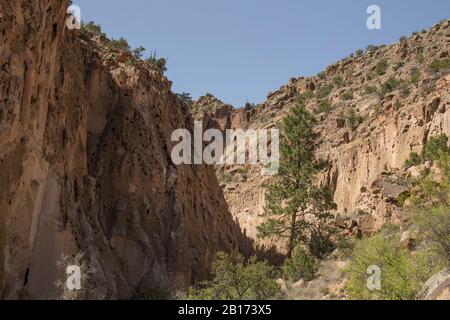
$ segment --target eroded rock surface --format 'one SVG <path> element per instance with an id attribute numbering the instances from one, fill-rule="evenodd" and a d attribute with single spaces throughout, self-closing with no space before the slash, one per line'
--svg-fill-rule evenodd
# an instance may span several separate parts
<path id="1" fill-rule="evenodd" d="M 171 83 L 157 72 L 148 69 L 140 62 L 120 52 L 108 50 L 108 41 L 99 37 L 93 40 L 65 28 L 67 1 L 53 0 L 0 0 L 0 7 L 0 174 L 0 293 L 2 298 L 57 298 L 62 292 L 54 283 L 65 279 L 65 270 L 57 266 L 63 256 L 73 257 L 82 252 L 93 273 L 83 298 L 126 298 L 158 295 L 205 277 L 217 251 L 238 252 L 241 232 L 231 217 L 213 169 L 205 166 L 173 166 L 170 155 L 172 149 L 171 134 L 177 128 L 193 128 L 193 120 L 187 107 L 171 91 Z"/>

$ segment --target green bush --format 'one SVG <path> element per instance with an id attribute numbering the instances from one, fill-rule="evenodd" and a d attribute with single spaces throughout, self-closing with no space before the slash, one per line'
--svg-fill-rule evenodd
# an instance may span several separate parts
<path id="1" fill-rule="evenodd" d="M 410 156 L 409 158 L 405 163 L 404 167 L 407 169 L 408 169 L 412 167 L 418 166 L 418 165 L 422 164 L 422 157 L 418 154 L 416 152 L 412 152 L 411 154 L 410 152 Z"/>
<path id="2" fill-rule="evenodd" d="M 374 69 L 376 73 L 380 76 L 385 74 L 386 73 L 389 66 L 387 61 L 386 59 L 382 59 L 376 64 L 375 69 Z"/>
<path id="3" fill-rule="evenodd" d="M 110 40 L 108 45 L 111 50 L 130 50 L 130 47 L 126 39 L 122 37 L 118 39 L 114 39 Z"/>
<path id="4" fill-rule="evenodd" d="M 429 70 L 436 73 L 442 70 L 445 70 L 450 69 L 450 58 L 446 58 L 448 59 L 440 59 L 442 60 L 437 59 L 433 60 L 431 64 L 428 67 Z"/>
<path id="5" fill-rule="evenodd" d="M 357 57 L 358 56 L 360 56 L 365 52 L 361 49 L 357 49 L 355 53 Z"/>
<path id="6" fill-rule="evenodd" d="M 133 54 L 136 59 L 140 59 L 142 58 L 144 53 L 147 50 L 142 46 L 140 46 L 138 47 L 133 50 Z"/>
<path id="7" fill-rule="evenodd" d="M 212 271 L 213 279 L 202 283 L 198 286 L 190 289 L 188 297 L 195 300 L 264 300 L 274 298 L 279 294 L 279 288 L 276 282 L 277 274 L 276 270 L 265 262 L 258 262 L 254 256 L 246 263 L 242 257 L 238 257 L 236 262 L 233 262 L 230 257 L 223 253 L 219 253 L 213 267 Z"/>
<path id="8" fill-rule="evenodd" d="M 301 249 L 297 249 L 294 253 L 293 257 L 286 260 L 283 266 L 283 273 L 285 278 L 295 282 L 301 279 L 308 282 L 316 278 L 319 268 L 319 263 L 312 255 L 308 254 L 305 250 Z"/>
<path id="9" fill-rule="evenodd" d="M 333 83 L 337 86 L 342 86 L 344 83 L 344 81 L 341 76 L 335 76 L 333 79 Z"/>
<path id="10" fill-rule="evenodd" d="M 421 154 L 421 155 L 414 152 L 410 154 L 410 158 L 406 161 L 404 165 L 406 169 L 416 166 L 420 165 L 426 161 L 435 161 L 441 159 L 442 155 L 450 154 L 450 149 L 448 146 L 448 137 L 444 133 L 439 136 L 435 137 L 431 137 L 425 146 Z"/>
<path id="11" fill-rule="evenodd" d="M 341 95 L 341 99 L 345 101 L 351 100 L 355 97 L 354 96 L 352 92 L 345 92 Z"/>
<path id="12" fill-rule="evenodd" d="M 322 113 L 326 113 L 327 114 L 331 112 L 333 108 L 331 103 L 328 99 L 321 101 L 318 106 L 314 111 L 318 114 Z"/>
<path id="13" fill-rule="evenodd" d="M 321 99 L 326 97 L 332 92 L 333 88 L 333 86 L 331 85 L 324 85 L 318 90 L 317 90 L 316 94 L 317 98 Z"/>
<path id="14" fill-rule="evenodd" d="M 374 86 L 368 85 L 366 86 L 365 87 L 365 93 L 369 95 L 370 94 L 375 93 L 377 92 L 377 88 Z"/>
<path id="15" fill-rule="evenodd" d="M 419 70 L 415 70 L 411 73 L 411 77 L 410 82 L 415 85 L 416 85 L 420 82 L 421 76 L 421 74 Z"/>
<path id="16" fill-rule="evenodd" d="M 391 76 L 387 81 L 382 84 L 378 92 L 380 98 L 384 98 L 386 94 L 391 92 L 395 90 L 399 86 L 401 82 L 397 80 L 394 76 Z"/>
<path id="17" fill-rule="evenodd" d="M 353 130 L 357 129 L 359 125 L 364 121 L 363 117 L 356 112 L 353 108 L 349 110 L 346 116 L 347 122 L 348 120 L 349 127 Z"/>
<path id="18" fill-rule="evenodd" d="M 436 270 L 430 262 L 429 255 L 425 253 L 418 253 L 413 255 L 408 251 L 400 247 L 398 240 L 394 237 L 389 237 L 382 233 L 371 238 L 368 238 L 358 241 L 355 246 L 352 260 L 346 270 L 349 276 L 349 280 L 346 286 L 346 290 L 351 299 L 366 300 L 412 300 L 416 299 L 417 295 L 423 284 Z M 377 291 L 371 290 L 367 286 L 369 277 L 368 268 L 375 265 L 381 269 L 381 289 Z"/>
<path id="19" fill-rule="evenodd" d="M 442 154 L 450 154 L 450 148 L 448 147 L 448 143 L 449 141 L 447 135 L 443 134 L 439 136 L 430 138 L 423 151 L 422 158 L 426 161 L 433 161 L 438 160 L 440 159 Z"/>
<path id="20" fill-rule="evenodd" d="M 412 181 L 410 189 L 411 195 L 410 199 L 412 203 L 410 210 L 413 222 L 418 226 L 420 232 L 424 238 L 430 245 L 437 257 L 448 267 L 450 267 L 450 151 L 438 152 L 439 155 L 436 161 L 440 170 L 438 177 L 430 170 L 422 172 L 422 176 L 417 179 Z M 432 153 L 433 158 L 436 155 Z"/>
<path id="21" fill-rule="evenodd" d="M 188 106 L 192 106 L 194 102 L 190 93 L 184 92 L 182 93 L 180 93 L 176 94 L 178 98 L 188 105 Z"/>
<path id="22" fill-rule="evenodd" d="M 167 71 L 167 66 L 166 68 L 167 60 L 168 59 L 162 58 L 158 58 L 157 55 L 156 51 L 152 51 L 148 58 L 144 60 L 145 65 L 149 68 L 156 71 L 162 75 Z"/>

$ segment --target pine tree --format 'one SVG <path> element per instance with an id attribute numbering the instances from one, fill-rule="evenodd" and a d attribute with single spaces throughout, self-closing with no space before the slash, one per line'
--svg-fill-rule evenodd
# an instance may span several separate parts
<path id="1" fill-rule="evenodd" d="M 333 231 L 330 223 L 331 215 L 329 211 L 336 207 L 328 189 L 317 186 L 317 174 L 325 167 L 326 163 L 316 159 L 315 154 L 316 147 L 315 142 L 316 136 L 314 129 L 316 121 L 313 115 L 306 110 L 303 102 L 299 101 L 291 110 L 282 123 L 282 128 L 280 148 L 280 168 L 275 181 L 267 186 L 266 197 L 266 205 L 263 216 L 268 220 L 257 228 L 260 239 L 269 238 L 281 239 L 287 241 L 287 257 L 292 257 L 293 251 L 301 244 L 305 245 L 314 256 L 321 258 L 327 255 L 333 248 L 331 237 Z"/>

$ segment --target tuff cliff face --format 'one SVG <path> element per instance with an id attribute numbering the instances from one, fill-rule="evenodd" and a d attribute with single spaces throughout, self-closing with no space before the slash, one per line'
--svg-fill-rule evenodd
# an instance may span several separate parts
<path id="1" fill-rule="evenodd" d="M 193 128 L 193 120 L 186 105 L 171 92 L 171 83 L 157 72 L 151 70 L 127 53 L 108 49 L 107 40 L 99 37 L 93 40 L 81 37 L 79 33 L 65 28 L 68 1 L 50 0 L 0 0 L 0 9 L 0 164 L 0 298 L 58 298 L 62 293 L 56 282 L 65 281 L 66 273 L 60 262 L 79 258 L 89 269 L 82 298 L 126 298 L 159 294 L 205 277 L 216 252 L 220 250 L 232 253 L 239 250 L 241 234 L 237 225 L 232 219 L 212 168 L 204 166 L 174 166 L 169 155 L 174 145 L 170 140 L 173 129 Z"/>
<path id="2" fill-rule="evenodd" d="M 330 169 L 321 176 L 321 183 L 329 185 L 334 193 L 334 200 L 338 207 L 336 224 L 350 234 L 371 234 L 378 231 L 386 222 L 401 223 L 404 218 L 403 209 L 395 205 L 395 199 L 406 190 L 404 178 L 417 172 L 417 168 L 405 170 L 404 165 L 411 152 L 420 153 L 429 138 L 444 133 L 450 136 L 450 79 L 448 67 L 437 70 L 433 66 L 438 61 L 448 60 L 450 55 L 450 21 L 445 21 L 434 26 L 429 30 L 418 33 L 394 45 L 370 48 L 364 53 L 360 52 L 329 67 L 316 77 L 291 79 L 288 84 L 268 96 L 267 101 L 258 106 L 231 111 L 226 115 L 210 112 L 212 106 L 203 99 L 194 107 L 203 109 L 209 117 L 220 123 L 220 119 L 230 119 L 226 128 L 267 128 L 276 126 L 300 95 L 306 103 L 308 108 L 315 113 L 318 121 L 317 131 L 320 137 L 317 142 L 319 157 L 330 160 Z M 217 172 L 231 211 L 241 226 L 251 238 L 257 239 L 256 226 L 262 222 L 259 215 L 265 209 L 264 184 L 268 178 L 260 175 L 260 168 L 249 167 L 219 166 Z M 231 109 L 222 107 L 215 102 L 213 110 Z M 246 119 L 241 122 L 234 119 Z"/>

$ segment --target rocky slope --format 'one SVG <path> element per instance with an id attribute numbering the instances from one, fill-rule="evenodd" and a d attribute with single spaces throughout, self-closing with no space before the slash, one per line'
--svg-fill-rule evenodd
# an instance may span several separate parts
<path id="1" fill-rule="evenodd" d="M 109 50 L 108 40 L 98 37 L 94 40 L 82 38 L 78 32 L 65 29 L 67 1 L 51 0 L 0 0 L 0 144 L 0 298 L 58 298 L 62 290 L 54 283 L 65 280 L 65 270 L 59 262 L 79 258 L 92 271 L 83 283 L 83 298 L 126 298 L 159 294 L 205 277 L 217 250 L 237 253 L 242 238 L 238 226 L 232 219 L 212 168 L 201 166 L 174 167 L 169 156 L 173 145 L 170 141 L 172 131 L 179 128 L 193 128 L 193 122 L 187 107 L 171 91 L 171 83 L 158 73 L 149 69 L 125 52 Z"/>
<path id="2" fill-rule="evenodd" d="M 396 198 L 405 191 L 404 177 L 417 171 L 412 167 L 408 172 L 404 170 L 404 165 L 411 152 L 420 152 L 430 137 L 443 133 L 450 135 L 450 78 L 448 66 L 450 51 L 450 21 L 445 21 L 392 45 L 368 48 L 365 53 L 359 52 L 329 67 L 316 77 L 291 79 L 288 84 L 268 96 L 267 101 L 258 106 L 235 110 L 214 101 L 213 105 L 206 103 L 203 97 L 196 107 L 206 112 L 209 123 L 219 122 L 221 127 L 266 128 L 276 126 L 299 96 L 306 102 L 308 108 L 316 114 L 319 121 L 317 128 L 320 138 L 317 142 L 319 156 L 330 160 L 331 165 L 328 171 L 323 173 L 321 181 L 331 187 L 338 208 L 336 222 L 348 234 L 371 234 L 378 231 L 387 222 L 400 223 L 404 217 L 403 209 L 394 204 Z M 256 239 L 256 226 L 262 222 L 259 216 L 264 207 L 264 185 L 268 178 L 260 176 L 260 168 L 246 167 L 221 166 L 216 169 L 232 213 L 249 236 Z M 447 62 L 447 68 L 435 69 L 436 61 Z"/>

